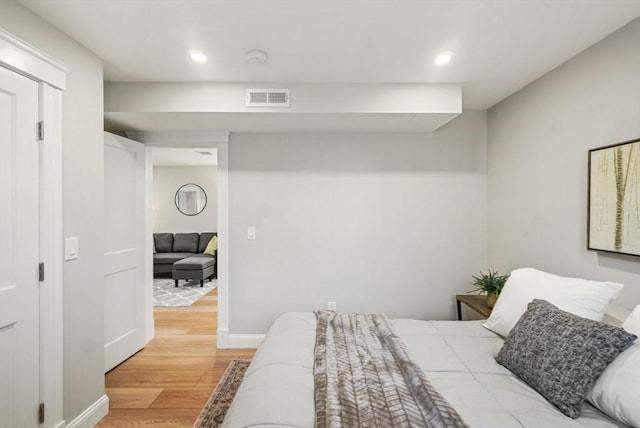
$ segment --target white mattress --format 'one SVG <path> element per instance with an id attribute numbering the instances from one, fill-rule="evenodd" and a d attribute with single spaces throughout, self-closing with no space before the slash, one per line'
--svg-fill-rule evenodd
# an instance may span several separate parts
<path id="1" fill-rule="evenodd" d="M 434 386 L 456 409 L 469 426 L 481 428 L 536 427 L 545 428 L 582 427 L 593 428 L 624 427 L 586 403 L 582 416 L 574 420 L 565 416 L 539 394 L 517 379 L 506 369 L 495 362 L 494 357 L 504 342 L 498 336 L 483 328 L 480 321 L 438 321 L 392 320 L 393 329 L 404 341 L 410 354 L 423 369 Z M 286 313 L 275 321 L 257 352 L 227 414 L 223 427 L 229 428 L 250 427 L 314 427 L 314 414 L 313 355 L 316 322 L 314 313 Z"/>

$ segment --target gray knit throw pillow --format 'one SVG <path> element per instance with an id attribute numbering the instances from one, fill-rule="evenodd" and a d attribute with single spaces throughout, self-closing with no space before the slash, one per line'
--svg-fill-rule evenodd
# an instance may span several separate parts
<path id="1" fill-rule="evenodd" d="M 528 308 L 511 331 L 495 360 L 537 391 L 569 417 L 576 418 L 580 415 L 583 403 L 594 382 L 602 373 L 608 364 L 633 343 L 636 337 L 622 329 L 580 317 L 561 310 L 547 301 L 537 299 L 528 304 Z"/>

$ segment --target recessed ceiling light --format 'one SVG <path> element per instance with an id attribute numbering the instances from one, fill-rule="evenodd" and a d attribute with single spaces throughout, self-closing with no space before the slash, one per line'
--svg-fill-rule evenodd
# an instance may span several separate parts
<path id="1" fill-rule="evenodd" d="M 435 64 L 440 65 L 446 64 L 450 62 L 452 58 L 452 53 L 450 52 L 444 52 L 439 55 L 434 59 Z"/>
<path id="2" fill-rule="evenodd" d="M 199 63 L 203 63 L 207 61 L 207 57 L 202 53 L 198 51 L 191 51 L 190 54 L 192 60 Z"/>

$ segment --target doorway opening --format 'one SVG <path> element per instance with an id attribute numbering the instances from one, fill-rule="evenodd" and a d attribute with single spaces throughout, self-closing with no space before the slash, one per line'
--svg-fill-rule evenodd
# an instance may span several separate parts
<path id="1" fill-rule="evenodd" d="M 217 148 L 175 148 L 157 147 L 151 149 L 153 182 L 152 226 L 154 243 L 153 268 L 154 273 L 153 286 L 153 307 L 189 307 L 217 287 L 218 236 L 217 183 Z"/>
<path id="2" fill-rule="evenodd" d="M 147 206 L 147 216 L 149 240 L 154 242 L 156 253 L 165 242 L 151 234 L 171 234 L 171 249 L 183 251 L 197 239 L 196 257 L 211 240 L 207 234 L 219 232 L 215 276 L 203 278 L 203 288 L 214 285 L 190 304 L 182 302 L 172 305 L 161 303 L 153 307 L 155 335 L 143 349 L 105 375 L 106 392 L 110 400 L 110 412 L 97 427 L 130 423 L 132 420 L 159 423 L 179 422 L 189 427 L 193 423 L 231 360 L 252 358 L 255 349 L 216 350 L 222 347 L 220 341 L 220 285 L 226 272 L 223 261 L 227 256 L 222 245 L 226 238 L 226 229 L 221 225 L 226 221 L 226 202 L 220 207 L 221 191 L 226 191 L 226 184 L 221 186 L 220 181 L 226 182 L 226 166 L 209 164 L 220 150 L 213 147 L 200 147 L 193 149 L 157 147 L 147 144 Z M 151 278 L 154 283 L 165 281 L 171 289 L 185 290 L 189 293 L 201 291 L 200 278 L 190 279 L 179 278 L 177 288 L 173 276 L 173 266 L 161 268 Z M 212 154 L 197 154 L 210 162 L 204 165 L 177 165 L 178 149 L 193 152 L 208 152 Z M 197 185 L 188 187 L 188 202 L 182 201 L 181 189 L 190 184 Z M 203 195 L 198 195 L 198 188 L 202 189 Z"/>

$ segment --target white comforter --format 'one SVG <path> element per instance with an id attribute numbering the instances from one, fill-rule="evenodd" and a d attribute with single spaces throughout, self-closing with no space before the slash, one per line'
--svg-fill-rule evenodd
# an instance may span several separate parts
<path id="1" fill-rule="evenodd" d="M 393 329 L 404 341 L 410 354 L 423 369 L 432 383 L 471 427 L 501 428 L 514 427 L 567 428 L 572 427 L 603 428 L 624 426 L 610 419 L 592 406 L 585 404 L 582 416 L 575 420 L 566 417 L 540 395 L 516 378 L 506 369 L 495 362 L 494 358 L 504 341 L 483 327 L 479 321 L 438 321 L 392 320 Z M 242 384 L 227 414 L 223 427 L 230 428 L 267 426 L 272 427 L 314 427 L 313 356 L 316 323 L 314 313 L 286 313 L 275 321 L 257 352 Z"/>

